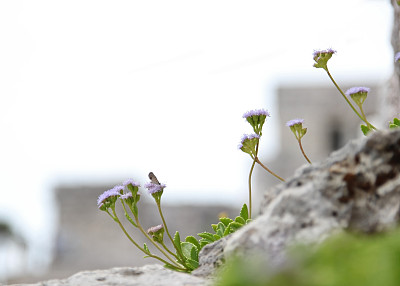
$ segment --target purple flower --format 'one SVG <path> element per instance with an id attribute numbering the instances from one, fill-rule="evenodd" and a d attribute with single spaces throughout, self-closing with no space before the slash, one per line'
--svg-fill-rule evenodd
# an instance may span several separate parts
<path id="1" fill-rule="evenodd" d="M 246 111 L 248 112 L 244 113 L 243 118 L 247 118 L 253 116 L 266 115 L 264 116 L 270 117 L 270 115 L 268 111 L 263 109 L 257 109 L 255 110 Z"/>
<path id="2" fill-rule="evenodd" d="M 163 229 L 165 227 L 161 224 L 156 226 L 150 227 L 147 231 L 147 233 L 152 234 L 153 234 Z"/>
<path id="3" fill-rule="evenodd" d="M 132 179 L 128 179 L 123 182 L 123 186 L 126 186 L 130 184 L 133 186 L 140 187 L 140 184 L 136 182 Z"/>
<path id="4" fill-rule="evenodd" d="M 154 194 L 154 193 L 162 191 L 166 186 L 165 184 L 154 184 L 156 183 L 149 182 L 144 185 L 144 187 L 148 189 L 148 191 L 150 194 Z"/>
<path id="5" fill-rule="evenodd" d="M 120 198 L 124 200 L 130 198 L 132 198 L 132 193 L 126 193 L 121 195 L 120 194 Z"/>
<path id="6" fill-rule="evenodd" d="M 99 208 L 103 205 L 104 201 L 111 197 L 118 196 L 120 195 L 120 191 L 124 189 L 124 187 L 119 185 L 118 185 L 114 187 L 113 188 L 108 190 L 103 193 L 98 197 L 97 204 Z"/>
<path id="7" fill-rule="evenodd" d="M 291 127 L 297 124 L 302 124 L 304 123 L 304 119 L 295 119 L 288 121 L 286 124 L 286 126 Z"/>
<path id="8" fill-rule="evenodd" d="M 354 94 L 361 93 L 368 93 L 370 90 L 370 88 L 366 87 L 353 87 L 349 89 L 344 93 L 348 96 L 350 96 Z"/>
<path id="9" fill-rule="evenodd" d="M 332 55 L 336 53 L 336 51 L 330 48 L 329 49 L 323 50 L 314 50 L 313 55 L 314 60 L 315 58 L 321 56 L 319 55 L 324 55 L 328 54 Z"/>
<path id="10" fill-rule="evenodd" d="M 239 145 L 238 144 L 238 149 L 242 149 L 244 144 L 246 140 L 251 140 L 257 138 L 255 139 L 260 139 L 260 135 L 256 134 L 244 134 L 241 139 L 241 141 Z"/>
<path id="11" fill-rule="evenodd" d="M 395 62 L 398 62 L 400 59 L 400 52 L 397 52 L 395 55 L 394 60 L 395 58 Z"/>

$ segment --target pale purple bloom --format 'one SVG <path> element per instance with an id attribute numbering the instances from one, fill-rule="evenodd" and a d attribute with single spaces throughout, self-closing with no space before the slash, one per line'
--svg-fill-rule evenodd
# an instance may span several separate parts
<path id="1" fill-rule="evenodd" d="M 241 139 L 241 141 L 239 145 L 238 144 L 238 149 L 241 149 L 242 148 L 245 141 L 247 140 L 251 140 L 255 138 L 260 139 L 260 136 L 257 134 L 244 134 Z"/>
<path id="2" fill-rule="evenodd" d="M 124 200 L 130 198 L 132 198 L 132 193 L 126 193 L 121 195 L 120 194 L 120 198 Z"/>
<path id="3" fill-rule="evenodd" d="M 314 50 L 313 54 L 313 58 L 318 57 L 322 54 L 335 54 L 336 52 L 336 51 L 330 48 L 329 49 L 323 50 Z"/>
<path id="4" fill-rule="evenodd" d="M 154 184 L 156 183 L 149 182 L 144 185 L 144 187 L 148 189 L 148 191 L 150 194 L 154 194 L 154 193 L 162 191 L 166 186 L 165 184 Z"/>
<path id="5" fill-rule="evenodd" d="M 140 187 L 140 184 L 136 182 L 132 179 L 128 179 L 123 182 L 123 186 L 126 186 L 130 184 L 133 186 L 138 187 Z"/>
<path id="6" fill-rule="evenodd" d="M 253 116 L 266 115 L 264 116 L 270 117 L 270 115 L 268 111 L 264 109 L 257 109 L 255 110 L 246 111 L 248 112 L 244 113 L 243 118 L 247 118 Z"/>
<path id="7" fill-rule="evenodd" d="M 353 95 L 351 94 L 364 93 L 368 93 L 370 90 L 370 88 L 366 87 L 353 87 L 349 89 L 344 93 L 348 96 Z"/>
<path id="8" fill-rule="evenodd" d="M 286 124 L 286 126 L 291 127 L 297 124 L 302 124 L 304 123 L 304 119 L 295 119 L 288 121 Z"/>
<path id="9" fill-rule="evenodd" d="M 120 191 L 125 187 L 117 185 L 119 186 L 112 187 L 114 188 L 108 190 L 103 193 L 98 197 L 97 204 L 99 208 L 102 206 L 104 201 L 109 198 L 113 196 L 118 196 L 120 195 Z"/>
<path id="10" fill-rule="evenodd" d="M 397 52 L 395 55 L 394 60 L 395 58 L 395 62 L 399 61 L 400 59 L 400 52 Z"/>
<path id="11" fill-rule="evenodd" d="M 159 231 L 165 227 L 161 224 L 156 226 L 150 227 L 147 231 L 147 233 L 152 234 L 153 234 Z"/>

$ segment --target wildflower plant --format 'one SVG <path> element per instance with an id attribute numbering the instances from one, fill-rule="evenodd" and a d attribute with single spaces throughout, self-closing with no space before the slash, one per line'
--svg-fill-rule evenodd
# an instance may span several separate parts
<path id="1" fill-rule="evenodd" d="M 106 212 L 119 226 L 128 239 L 140 250 L 145 254 L 145 258 L 153 258 L 163 262 L 165 267 L 182 272 L 190 272 L 199 266 L 199 252 L 204 246 L 232 233 L 251 221 L 252 215 L 252 190 L 251 179 L 256 163 L 279 180 L 284 182 L 284 179 L 273 172 L 259 160 L 258 155 L 263 127 L 270 114 L 266 109 L 257 109 L 246 112 L 243 116 L 251 126 L 254 133 L 243 135 L 238 148 L 251 157 L 252 161 L 248 179 L 249 208 L 245 203 L 241 209 L 239 215 L 234 219 L 223 217 L 219 218 L 219 222 L 211 225 L 214 233 L 202 232 L 197 234 L 200 240 L 193 236 L 188 236 L 182 242 L 178 231 L 172 236 L 168 228 L 161 206 L 161 201 L 166 185 L 159 182 L 156 176 L 150 171 L 149 176 L 150 182 L 145 183 L 144 187 L 154 200 L 161 220 L 160 224 L 149 228 L 145 231 L 140 221 L 139 203 L 142 193 L 139 189 L 141 185 L 134 180 L 130 179 L 102 193 L 97 200 L 99 210 Z M 363 105 L 370 91 L 369 87 L 352 87 L 344 93 L 333 78 L 328 69 L 328 62 L 337 51 L 331 49 L 317 50 L 313 52 L 314 67 L 324 69 L 333 83 L 350 107 L 363 122 L 361 129 L 364 135 L 376 129 L 367 119 L 363 109 Z M 311 162 L 304 151 L 301 141 L 308 129 L 303 127 L 304 119 L 293 119 L 286 123 L 297 140 L 303 156 L 311 165 Z M 141 247 L 128 232 L 116 212 L 117 203 L 121 204 L 126 220 L 149 241 L 149 246 L 145 243 Z M 389 124 L 389 128 L 400 128 L 400 121 L 397 117 Z M 395 56 L 395 63 L 400 62 L 400 51 Z M 171 242 L 172 248 L 166 245 L 166 239 Z M 349 98 L 354 102 L 358 109 L 352 104 Z"/>

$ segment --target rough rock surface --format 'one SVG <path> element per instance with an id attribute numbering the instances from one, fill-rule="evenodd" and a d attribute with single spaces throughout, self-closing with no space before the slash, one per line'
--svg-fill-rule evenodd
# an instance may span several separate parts
<path id="1" fill-rule="evenodd" d="M 333 153 L 323 162 L 304 166 L 297 170 L 294 176 L 286 181 L 270 189 L 265 193 L 260 216 L 248 225 L 237 231 L 223 243 L 210 245 L 208 251 L 211 255 L 203 252 L 200 266 L 193 274 L 205 277 L 213 272 L 219 261 L 230 257 L 232 253 L 249 257 L 256 255 L 267 257 L 272 266 L 278 266 L 286 261 L 285 250 L 288 245 L 295 243 L 303 243 L 320 242 L 333 233 L 346 229 L 350 229 L 367 233 L 377 232 L 394 225 L 398 222 L 400 206 L 400 131 L 377 132 L 366 138 L 351 142 L 341 149 Z M 220 253 L 217 257 L 212 253 Z"/>
<path id="2" fill-rule="evenodd" d="M 163 266 L 154 264 L 155 265 L 146 265 L 142 267 L 133 267 L 114 268 L 106 270 L 86 271 L 80 272 L 66 279 L 52 280 L 41 282 L 34 284 L 19 284 L 17 285 L 36 286 L 101 286 L 111 285 L 114 286 L 194 286 L 203 286 L 207 285 L 204 279 L 187 274 L 181 273 L 166 269 Z"/>

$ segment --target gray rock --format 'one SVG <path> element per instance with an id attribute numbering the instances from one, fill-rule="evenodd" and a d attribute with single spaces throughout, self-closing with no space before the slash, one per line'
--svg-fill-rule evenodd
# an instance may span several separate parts
<path id="1" fill-rule="evenodd" d="M 223 243 L 215 243 L 208 248 L 216 248 L 202 253 L 200 268 L 194 272 L 200 276 L 210 275 L 220 263 L 234 254 L 249 257 L 259 256 L 267 258 L 269 264 L 278 267 L 287 261 L 285 253 L 287 246 L 296 243 L 317 243 L 322 241 L 333 233 L 346 229 L 368 233 L 376 232 L 393 226 L 398 222 L 400 202 L 400 131 L 391 131 L 377 132 L 366 138 L 351 142 L 322 162 L 304 166 L 297 170 L 293 177 L 267 191 L 261 206 L 261 213 L 259 217 L 249 224 L 236 232 Z M 217 257 L 213 253 L 220 253 Z"/>
<path id="2" fill-rule="evenodd" d="M 169 270 L 160 265 L 155 264 L 141 267 L 129 268 L 131 267 L 115 268 L 106 270 L 86 271 L 80 272 L 68 278 L 59 280 L 51 280 L 33 284 L 19 284 L 17 285 L 36 286 L 101 286 L 109 285 L 116 286 L 120 285 L 123 286 L 203 286 L 207 285 L 205 280 L 185 273 L 181 273 Z"/>

